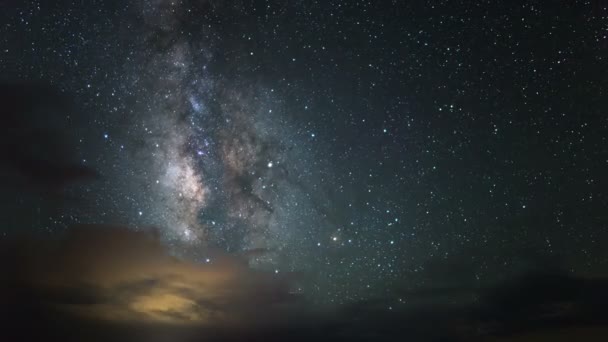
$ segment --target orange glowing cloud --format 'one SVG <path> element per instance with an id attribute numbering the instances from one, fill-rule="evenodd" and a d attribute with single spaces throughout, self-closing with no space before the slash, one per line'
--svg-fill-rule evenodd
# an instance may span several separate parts
<path id="1" fill-rule="evenodd" d="M 21 243 L 14 254 L 13 259 L 19 266 L 19 275 L 14 286 L 26 289 L 29 295 L 40 299 L 44 305 L 61 312 L 98 320 L 128 322 L 161 322 L 171 324 L 237 324 L 255 319 L 261 307 L 271 316 L 276 308 L 284 307 L 284 303 L 295 303 L 292 296 L 288 294 L 287 282 L 272 275 L 251 270 L 244 259 L 216 252 L 208 251 L 213 256 L 211 262 L 202 264 L 181 260 L 169 255 L 155 235 L 137 232 L 123 228 L 111 227 L 87 226 L 71 230 L 64 239 L 51 242 L 33 242 Z"/>

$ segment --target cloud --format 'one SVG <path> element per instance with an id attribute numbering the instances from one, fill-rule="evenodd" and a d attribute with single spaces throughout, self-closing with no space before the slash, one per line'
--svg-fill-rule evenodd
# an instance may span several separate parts
<path id="1" fill-rule="evenodd" d="M 4 244 L 3 267 L 14 270 L 14 276 L 2 292 L 8 301 L 18 306 L 21 301 L 39 304 L 39 308 L 85 319 L 120 322 L 242 326 L 261 319 L 258 313 L 260 305 L 266 309 L 265 319 L 276 319 L 285 313 L 284 308 L 299 304 L 299 299 L 289 293 L 288 279 L 280 278 L 276 275 L 257 272 L 249 268 L 246 260 L 216 251 L 209 251 L 210 263 L 198 263 L 181 260 L 172 256 L 164 249 L 156 235 L 133 231 L 123 227 L 91 226 L 79 226 L 71 229 L 64 238 L 56 241 L 43 240 L 23 240 Z"/>
<path id="2" fill-rule="evenodd" d="M 1 321 L 6 325 L 5 333 L 23 340 L 44 338 L 51 339 L 108 341 L 127 340 L 170 340 L 177 341 L 220 340 L 237 341 L 276 340 L 309 341 L 325 339 L 335 340 L 382 341 L 405 339 L 412 341 L 475 341 L 508 336 L 515 338 L 533 333 L 537 336 L 549 336 L 557 329 L 568 331 L 586 331 L 608 321 L 606 289 L 607 280 L 578 278 L 561 273 L 533 271 L 494 286 L 482 288 L 466 287 L 425 288 L 402 293 L 405 303 L 397 303 L 394 298 L 380 298 L 332 308 L 315 305 L 290 292 L 291 277 L 251 270 L 246 259 L 252 254 L 267 252 L 261 249 L 235 256 L 211 249 L 204 251 L 211 261 L 201 263 L 178 259 L 167 252 L 156 234 L 137 232 L 126 227 L 90 225 L 71 228 L 63 238 L 40 240 L 36 239 L 4 240 L 0 243 L 0 261 L 4 281 L 0 283 Z M 466 301 L 452 300 L 464 296 L 479 299 Z M 441 266 L 430 269 L 432 274 L 443 271 Z"/>
<path id="3" fill-rule="evenodd" d="M 19 191 L 25 189 L 48 193 L 56 193 L 70 183 L 95 179 L 98 175 L 94 170 L 75 161 L 76 150 L 66 140 L 62 124 L 71 108 L 71 103 L 67 95 L 52 87 L 40 84 L 23 84 L 0 84 L 0 101 L 1 105 L 0 128 L 0 170 L 4 177 L 3 187 L 17 187 Z"/>

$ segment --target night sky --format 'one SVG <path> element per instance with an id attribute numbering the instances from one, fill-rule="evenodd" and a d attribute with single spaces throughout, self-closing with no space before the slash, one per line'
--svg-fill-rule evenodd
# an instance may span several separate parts
<path id="1" fill-rule="evenodd" d="M 296 317 L 318 310 L 338 310 L 348 323 L 356 310 L 369 317 L 405 317 L 413 307 L 474 306 L 486 302 L 479 289 L 493 289 L 532 273 L 535 287 L 587 282 L 608 276 L 608 9 L 607 1 L 281 1 L 153 0 L 29 1 L 1 0 L 0 5 L 1 180 L 0 237 L 13 250 L 22 250 L 13 239 L 36 239 L 33 260 L 56 260 L 58 278 L 37 266 L 17 284 L 34 283 L 32 291 L 58 284 L 75 292 L 71 278 L 105 285 L 112 297 L 126 298 L 125 303 L 92 308 L 93 316 L 122 320 L 135 312 L 152 321 L 197 321 L 237 324 L 227 317 L 250 319 L 253 308 L 280 301 Z M 168 293 L 178 284 L 159 280 L 182 274 L 180 291 Z M 200 281 L 210 290 L 183 290 Z M 361 330 L 350 337 L 380 339 Z M 233 286 L 240 295 L 227 295 L 219 289 Z M 79 258 L 94 268 L 80 269 Z M 53 304 L 63 298 L 43 296 Z M 136 281 L 138 290 L 123 288 Z M 69 314 L 89 316 L 77 310 Z"/>

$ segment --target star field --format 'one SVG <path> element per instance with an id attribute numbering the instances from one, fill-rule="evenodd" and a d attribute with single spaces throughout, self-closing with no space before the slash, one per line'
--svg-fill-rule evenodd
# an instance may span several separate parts
<path id="1" fill-rule="evenodd" d="M 75 223 L 124 224 L 138 231 L 155 230 L 174 254 L 198 263 L 214 263 L 209 247 L 249 257 L 249 267 L 277 274 L 298 274 L 292 289 L 319 302 L 340 304 L 375 298 L 387 299 L 391 309 L 408 301 L 406 290 L 442 286 L 483 286 L 526 269 L 539 260 L 551 260 L 575 275 L 604 275 L 608 257 L 602 242 L 607 240 L 608 110 L 608 6 L 602 1 L 471 3 L 464 1 L 391 2 L 351 1 L 239 1 L 139 0 L 122 2 L 97 0 L 84 3 L 76 1 L 27 1 L 0 11 L 0 78 L 5 82 L 45 82 L 72 99 L 74 107 L 53 117 L 52 126 L 63 127 L 65 142 L 74 148 L 74 162 L 98 171 L 100 179 L 72 185 L 64 190 L 81 203 L 17 216 L 10 224 L 42 234 L 56 235 Z M 36 206 L 29 197 L 18 197 L 18 201 Z M 461 265 L 446 271 L 439 265 Z"/>

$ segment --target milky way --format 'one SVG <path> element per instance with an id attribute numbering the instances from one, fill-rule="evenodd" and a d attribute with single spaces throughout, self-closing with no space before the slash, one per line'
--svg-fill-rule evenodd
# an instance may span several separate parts
<path id="1" fill-rule="evenodd" d="M 302 186 L 289 171 L 290 166 L 308 162 L 305 153 L 298 153 L 299 161 L 290 162 L 284 153 L 296 143 L 294 125 L 283 118 L 281 105 L 273 105 L 273 90 L 260 85 L 245 83 L 238 84 L 208 72 L 205 63 L 213 62 L 214 57 L 212 34 L 208 34 L 198 40 L 186 39 L 183 32 L 186 13 L 182 5 L 168 1 L 144 4 L 143 9 L 145 25 L 141 61 L 135 60 L 143 67 L 128 71 L 137 82 L 147 84 L 140 95 L 145 99 L 135 115 L 134 125 L 143 130 L 143 140 L 135 153 L 136 163 L 144 168 L 144 173 L 138 175 L 145 189 L 133 188 L 133 192 L 144 198 L 136 200 L 141 203 L 140 215 L 151 218 L 144 223 L 158 228 L 168 242 L 175 245 L 221 245 L 233 252 L 266 251 L 257 254 L 251 263 L 276 267 L 279 263 L 275 258 L 280 250 L 292 239 L 303 238 L 293 228 L 294 215 L 302 216 L 300 220 L 308 221 L 297 208 L 311 206 Z"/>
<path id="2" fill-rule="evenodd" d="M 148 210 L 161 215 L 161 222 L 152 222 L 165 232 L 169 239 L 177 239 L 183 241 L 198 241 L 205 238 L 205 227 L 198 221 L 198 216 L 207 201 L 209 190 L 198 167 L 196 158 L 200 156 L 192 151 L 199 141 L 199 136 L 207 133 L 200 128 L 194 115 L 200 112 L 200 105 L 189 106 L 188 103 L 197 103 L 194 94 L 196 82 L 205 82 L 205 75 L 197 75 L 194 67 L 189 43 L 180 38 L 177 32 L 179 24 L 177 14 L 181 9 L 167 0 L 143 5 L 143 16 L 146 27 L 144 33 L 148 52 L 140 63 L 144 64 L 145 74 L 133 73 L 136 79 L 142 77 L 144 82 L 151 86 L 145 90 L 152 92 L 152 96 L 148 95 L 143 122 L 145 132 L 142 150 L 143 163 L 147 165 L 152 177 L 146 181 L 153 180 L 150 197 L 152 203 Z M 150 46 L 155 39 L 161 39 L 165 42 L 162 48 Z"/>

